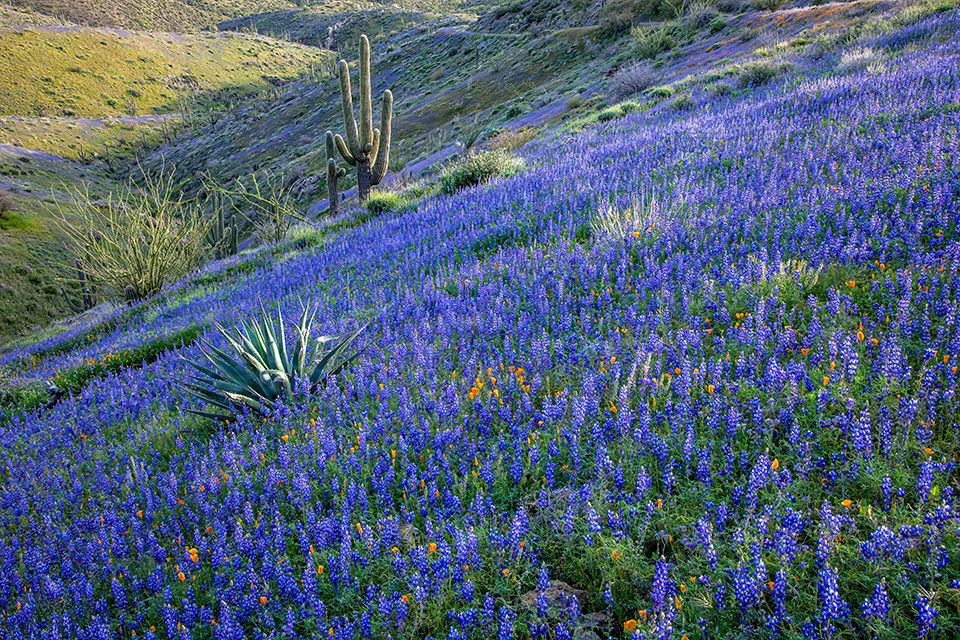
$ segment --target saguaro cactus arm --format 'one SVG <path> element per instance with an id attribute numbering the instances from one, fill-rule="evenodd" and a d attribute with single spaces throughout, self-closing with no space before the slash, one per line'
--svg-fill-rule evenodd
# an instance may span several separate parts
<path id="1" fill-rule="evenodd" d="M 335 137 L 335 141 L 337 149 L 345 161 L 352 166 L 356 166 L 357 160 L 347 147 L 347 144 L 341 136 L 338 133 Z"/>
<path id="2" fill-rule="evenodd" d="M 389 149 L 391 140 L 392 122 L 392 109 L 393 99 L 392 92 L 388 90 L 384 92 L 381 116 L 381 129 L 376 130 L 377 147 L 372 172 L 372 183 L 375 185 L 381 182 L 387 170 L 389 161 Z"/>

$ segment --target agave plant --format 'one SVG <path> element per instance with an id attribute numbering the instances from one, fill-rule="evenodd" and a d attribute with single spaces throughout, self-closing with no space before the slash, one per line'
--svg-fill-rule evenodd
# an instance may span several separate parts
<path id="1" fill-rule="evenodd" d="M 336 374 L 361 354 L 362 348 L 348 358 L 343 357 L 350 345 L 367 325 L 351 333 L 317 338 L 309 358 L 310 334 L 316 311 L 303 310 L 296 328 L 296 342 L 291 353 L 288 347 L 284 332 L 284 322 L 279 310 L 275 318 L 262 307 L 259 316 L 243 324 L 237 337 L 217 322 L 214 326 L 229 343 L 241 360 L 235 360 L 230 354 L 206 341 L 200 343 L 200 350 L 213 367 L 205 366 L 191 360 L 186 359 L 201 375 L 191 376 L 192 382 L 180 385 L 194 396 L 216 407 L 238 414 L 245 406 L 258 413 L 270 412 L 284 395 L 290 395 L 298 379 L 308 379 L 311 392 L 327 376 Z M 229 416 L 202 411 L 188 410 L 192 413 L 222 421 Z"/>

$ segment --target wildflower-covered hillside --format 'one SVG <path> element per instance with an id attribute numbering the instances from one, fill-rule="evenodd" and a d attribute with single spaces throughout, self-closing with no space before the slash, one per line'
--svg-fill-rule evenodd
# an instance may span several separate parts
<path id="1" fill-rule="evenodd" d="M 87 387 L 42 413 L 5 407 L 0 422 L 0 630 L 8 638 L 498 638 L 953 637 L 960 633 L 957 501 L 959 216 L 960 16 L 954 9 L 868 43 L 889 57 L 885 64 L 837 76 L 826 61 L 778 84 L 679 109 L 655 105 L 580 135 L 527 147 L 525 174 L 422 203 L 413 210 L 338 229 L 312 250 L 236 258 L 100 325 L 5 355 L 1 363 L 60 379 L 100 366 Z M 359 339 L 368 349 L 318 394 L 296 393 L 268 417 L 251 414 L 225 427 L 182 411 L 207 409 L 178 388 L 200 354 L 192 334 L 215 321 L 231 326 L 265 306 L 295 318 L 301 299 L 318 307 L 318 333 L 345 333 L 371 322 Z M 185 348 L 157 355 L 150 345 L 182 339 Z M 151 354 L 143 368 L 112 366 Z"/>

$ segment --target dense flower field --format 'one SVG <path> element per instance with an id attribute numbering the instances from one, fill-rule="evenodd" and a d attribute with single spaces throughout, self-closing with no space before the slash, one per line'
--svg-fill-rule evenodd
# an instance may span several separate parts
<path id="1" fill-rule="evenodd" d="M 199 406 L 174 385 L 191 371 L 177 352 L 101 380 L 43 415 L 6 412 L 0 419 L 0 635 L 5 638 L 559 637 L 953 637 L 960 633 L 960 564 L 957 511 L 960 219 L 960 15 L 941 13 L 881 44 L 895 55 L 884 70 L 818 74 L 679 111 L 653 109 L 529 151 L 527 173 L 352 229 L 319 250 L 271 262 L 232 284 L 169 296 L 159 305 L 125 317 L 65 354 L 42 355 L 65 336 L 7 358 L 50 378 L 70 363 L 100 358 L 195 323 L 234 323 L 266 303 L 295 318 L 301 298 L 317 305 L 323 333 L 345 332 L 372 321 L 362 338 L 372 346 L 320 394 L 297 393 L 269 419 L 248 416 L 223 429 L 180 410 Z"/>

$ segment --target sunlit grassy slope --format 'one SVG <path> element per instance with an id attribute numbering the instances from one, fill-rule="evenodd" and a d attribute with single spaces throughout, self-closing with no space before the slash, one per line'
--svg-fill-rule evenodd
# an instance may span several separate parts
<path id="1" fill-rule="evenodd" d="M 4 28 L 0 32 L 0 114 L 19 116 L 79 116 L 102 117 L 169 112 L 176 107 L 178 94 L 189 91 L 227 87 L 251 90 L 261 89 L 274 82 L 295 77 L 312 61 L 318 61 L 324 54 L 315 49 L 253 36 L 228 33 L 209 33 L 194 35 L 142 33 L 51 26 L 32 28 Z"/>

